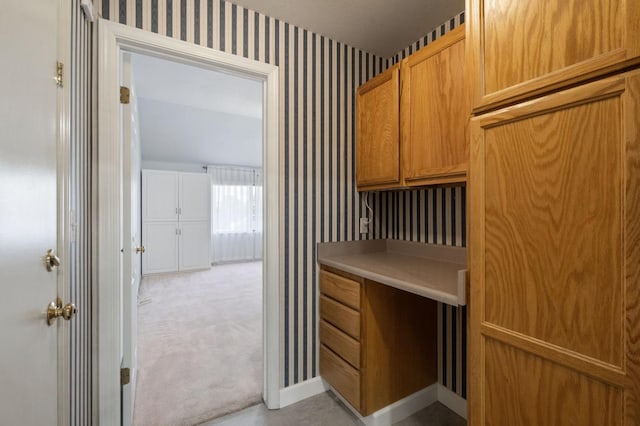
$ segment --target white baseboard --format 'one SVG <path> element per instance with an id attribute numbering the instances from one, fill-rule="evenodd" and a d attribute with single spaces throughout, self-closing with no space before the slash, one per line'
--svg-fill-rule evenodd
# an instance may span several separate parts
<path id="1" fill-rule="evenodd" d="M 357 410 L 336 391 L 329 385 L 327 385 L 333 392 L 356 417 L 366 426 L 389 426 L 404 419 L 430 405 L 437 401 L 438 389 L 436 384 L 432 385 L 402 399 L 373 413 L 367 417 L 363 417 Z"/>
<path id="2" fill-rule="evenodd" d="M 439 383 L 438 385 L 437 392 L 437 400 L 444 405 L 457 414 L 467 420 L 467 400 L 458 395 Z"/>
<path id="3" fill-rule="evenodd" d="M 381 409 L 366 417 L 361 416 L 357 410 L 326 382 L 320 377 L 314 378 L 280 390 L 280 409 L 329 390 L 333 392 L 355 416 L 368 426 L 387 426 L 400 421 L 438 401 L 463 418 L 467 420 L 467 401 L 444 386 L 438 383 L 434 384 Z"/>
<path id="4" fill-rule="evenodd" d="M 323 381 L 321 377 L 316 377 L 297 384 L 280 390 L 280 408 L 283 408 L 287 406 L 324 392 L 329 389 L 328 385 Z"/>

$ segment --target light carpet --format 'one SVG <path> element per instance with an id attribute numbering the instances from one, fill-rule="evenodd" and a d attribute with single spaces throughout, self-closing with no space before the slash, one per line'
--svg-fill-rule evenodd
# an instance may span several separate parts
<path id="1" fill-rule="evenodd" d="M 261 401 L 263 373 L 262 356 L 262 262 L 252 262 L 216 266 L 208 271 L 175 273 L 146 277 L 142 280 L 139 296 L 139 315 L 138 373 L 134 416 L 134 426 L 191 426 L 253 405 Z"/>

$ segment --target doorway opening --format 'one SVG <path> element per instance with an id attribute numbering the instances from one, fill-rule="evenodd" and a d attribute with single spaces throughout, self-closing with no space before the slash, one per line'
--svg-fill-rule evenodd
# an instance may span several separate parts
<path id="1" fill-rule="evenodd" d="M 121 368 L 127 368 L 124 361 L 127 353 L 132 353 L 130 361 L 135 363 L 135 342 L 125 341 L 131 322 L 127 322 L 127 306 L 139 306 L 129 302 L 136 295 L 134 275 L 143 268 L 135 264 L 136 251 L 147 251 L 141 240 L 136 240 L 135 230 L 139 229 L 144 237 L 144 206 L 140 205 L 140 219 L 126 212 L 135 211 L 135 188 L 140 188 L 140 199 L 144 198 L 144 187 L 131 184 L 138 174 L 131 167 L 134 157 L 138 156 L 140 169 L 147 167 L 156 171 L 176 173 L 177 191 L 179 195 L 182 179 L 190 182 L 183 190 L 195 203 L 202 202 L 203 196 L 186 193 L 200 185 L 194 181 L 203 176 L 207 177 L 210 189 L 209 198 L 205 197 L 211 214 L 207 232 L 190 223 L 191 228 L 172 225 L 183 235 L 188 232 L 197 237 L 208 236 L 215 242 L 216 236 L 230 230 L 216 225 L 212 207 L 218 199 L 223 207 L 228 205 L 230 186 L 250 187 L 252 191 L 243 190 L 246 196 L 235 195 L 241 206 L 253 206 L 250 216 L 253 235 L 262 229 L 261 243 L 253 239 L 252 255 L 253 267 L 262 278 L 259 290 L 261 314 L 257 326 L 261 348 L 257 364 L 264 365 L 259 396 L 269 408 L 279 408 L 279 236 L 278 107 L 277 68 L 213 50 L 101 20 L 99 30 L 98 91 L 98 201 L 98 243 L 95 253 L 95 262 L 99 265 L 96 284 L 98 321 L 98 391 L 96 400 L 100 422 L 110 423 L 131 418 L 132 404 L 127 406 L 127 390 L 131 398 L 133 389 L 120 386 Z M 218 72 L 224 76 L 247 79 L 259 85 L 262 96 L 258 113 L 262 115 L 259 127 L 262 144 L 260 157 L 262 167 L 241 164 L 237 173 L 228 174 L 229 165 L 222 161 L 204 159 L 198 163 L 199 171 L 167 170 L 159 165 L 157 159 L 144 159 L 144 150 L 137 154 L 128 142 L 132 129 L 126 127 L 115 87 L 122 86 L 126 55 L 143 55 L 149 60 L 165 60 L 175 65 L 190 66 L 201 72 Z M 211 253 L 220 253 L 214 242 L 204 259 L 216 266 L 201 268 L 203 250 L 183 247 L 183 258 L 178 254 L 178 272 L 172 271 L 173 275 L 206 274 L 218 267 L 229 270 L 236 266 L 228 255 L 211 259 Z M 158 325 L 167 324 L 191 313 L 187 303 L 170 315 L 160 303 Z M 196 350 L 198 339 L 165 345 L 170 348 L 185 347 L 200 357 L 208 358 L 205 350 Z M 252 185 L 239 184 L 240 175 L 251 171 Z M 170 364 L 189 364 L 188 360 L 176 356 Z M 142 296 L 140 309 L 155 303 Z M 172 303 L 180 305 L 182 293 L 170 297 Z M 184 211 L 185 205 L 178 204 L 177 222 Z M 180 272 L 180 266 L 191 266 L 194 272 Z M 185 381 L 185 387 L 193 390 L 194 379 Z M 210 399 L 194 390 L 194 399 Z M 239 273 L 226 271 L 238 281 Z M 200 371 L 196 378 L 206 376 L 207 372 Z M 202 302 L 204 313 L 211 307 Z M 192 117 L 196 114 L 192 110 L 187 116 Z M 258 257 L 263 258 L 261 263 L 255 263 Z M 189 250 L 194 256 L 184 256 Z M 238 355 L 245 349 L 237 348 Z M 141 292 L 146 284 L 143 278 Z M 257 200 L 263 192 L 262 202 Z M 157 332 L 160 326 L 151 328 Z"/>
<path id="2" fill-rule="evenodd" d="M 123 288 L 124 301 L 123 368 L 130 368 L 130 385 L 123 390 L 123 423 L 160 425 L 197 424 L 261 402 L 263 374 L 262 357 L 262 276 L 263 232 L 262 149 L 263 81 L 135 53 L 123 53 L 121 81 L 129 95 L 128 104 L 123 105 L 123 145 L 131 150 L 125 165 L 125 196 L 124 223 L 130 222 L 132 250 L 131 264 L 125 260 L 124 283 L 130 275 L 131 289 Z M 130 208 L 126 207 L 130 195 Z"/>

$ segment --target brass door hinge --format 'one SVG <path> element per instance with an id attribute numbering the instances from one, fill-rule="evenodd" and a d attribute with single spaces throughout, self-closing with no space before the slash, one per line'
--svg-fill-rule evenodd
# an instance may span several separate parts
<path id="1" fill-rule="evenodd" d="M 123 104 L 129 104 L 130 102 L 130 92 L 129 88 L 122 86 L 120 88 L 120 103 Z"/>
<path id="2" fill-rule="evenodd" d="M 121 368 L 120 372 L 120 376 L 121 386 L 122 386 L 126 385 L 130 383 L 130 369 L 128 368 Z"/>
<path id="3" fill-rule="evenodd" d="M 63 63 L 62 63 L 58 61 L 56 64 L 56 74 L 55 81 L 58 87 L 63 87 L 63 71 L 64 67 Z"/>

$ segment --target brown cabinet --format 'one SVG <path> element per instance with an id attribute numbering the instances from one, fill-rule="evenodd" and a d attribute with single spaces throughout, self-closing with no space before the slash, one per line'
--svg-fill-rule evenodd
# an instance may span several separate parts
<path id="1" fill-rule="evenodd" d="M 474 118 L 471 123 L 470 211 L 471 229 L 471 269 L 470 424 L 510 425 L 523 424 L 637 425 L 640 414 L 640 236 L 640 70 L 586 84 Z M 509 2 L 516 9 L 519 2 Z"/>
<path id="2" fill-rule="evenodd" d="M 372 413 L 436 382 L 437 378 L 436 327 L 436 303 L 431 300 L 378 283 L 323 266 L 320 272 L 320 375 L 357 410 L 365 417 Z"/>
<path id="3" fill-rule="evenodd" d="M 640 2 L 636 0 L 534 0 L 524 1 L 502 0 L 467 0 L 468 20 L 466 24 L 468 31 L 467 35 L 471 73 L 475 81 L 473 106 L 476 111 L 484 111 L 582 82 L 616 71 L 640 62 Z"/>
<path id="4" fill-rule="evenodd" d="M 470 98 L 465 82 L 465 29 L 462 25 L 420 50 L 360 87 L 357 93 L 357 152 L 356 177 L 358 190 L 394 189 L 415 186 L 465 182 L 468 162 L 466 128 L 470 114 Z"/>
<path id="5" fill-rule="evenodd" d="M 401 181 L 400 170 L 399 97 L 399 63 L 374 78 L 358 88 L 356 101 L 357 115 L 357 138 L 356 147 L 357 169 L 356 173 L 357 185 L 359 189 L 379 189 L 399 186 Z"/>
<path id="6" fill-rule="evenodd" d="M 403 155 L 402 167 L 404 180 L 407 186 L 413 186 L 461 182 L 465 182 L 468 163 L 468 146 L 466 130 L 470 113 L 470 100 L 465 82 L 465 26 L 461 26 L 403 60 L 401 67 L 401 128 Z"/>

